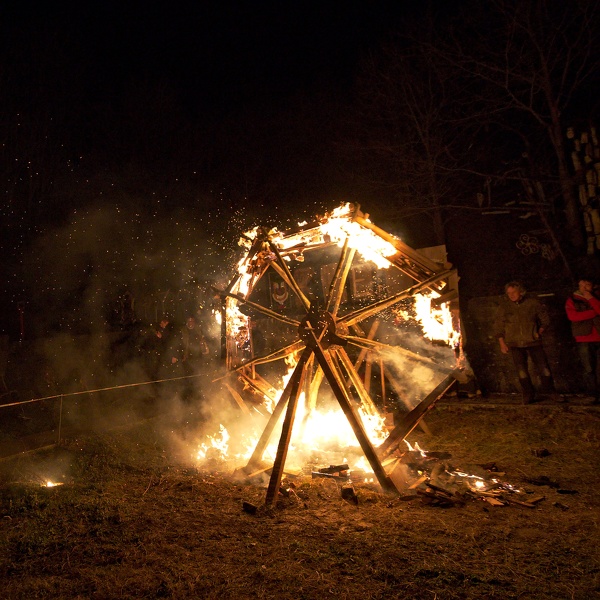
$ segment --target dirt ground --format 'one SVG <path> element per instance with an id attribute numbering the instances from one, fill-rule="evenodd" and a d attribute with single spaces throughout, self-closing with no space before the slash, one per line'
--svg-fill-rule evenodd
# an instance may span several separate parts
<path id="1" fill-rule="evenodd" d="M 366 600 L 383 598 L 434 599 L 590 599 L 600 597 L 600 487 L 598 476 L 600 409 L 584 398 L 571 398 L 564 404 L 540 403 L 523 407 L 512 396 L 481 399 L 450 399 L 439 402 L 426 419 L 431 434 L 416 429 L 408 439 L 433 452 L 443 453 L 459 469 L 495 469 L 499 478 L 521 490 L 518 498 L 533 506 L 512 503 L 497 507 L 482 498 L 463 496 L 444 503 L 413 491 L 397 496 L 382 494 L 374 484 L 354 483 L 355 497 L 345 500 L 337 480 L 303 477 L 285 481 L 284 490 L 291 489 L 272 509 L 264 507 L 265 485 L 233 477 L 229 463 L 218 460 L 200 464 L 172 444 L 167 433 L 178 426 L 157 418 L 133 429 L 68 440 L 60 447 L 0 462 L 0 573 L 3 598 L 240 598 L 289 599 L 341 598 Z M 42 487 L 48 478 L 63 485 Z M 256 507 L 256 512 L 243 510 L 244 502 Z"/>

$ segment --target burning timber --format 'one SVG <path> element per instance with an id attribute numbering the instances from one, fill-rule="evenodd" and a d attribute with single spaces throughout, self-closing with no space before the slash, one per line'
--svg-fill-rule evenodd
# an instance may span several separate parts
<path id="1" fill-rule="evenodd" d="M 248 475 L 269 471 L 270 475 L 265 504 L 270 505 L 277 499 L 291 444 L 307 448 L 316 429 L 314 417 L 325 407 L 337 406 L 382 490 L 398 495 L 400 487 L 382 461 L 394 452 L 416 426 L 426 427 L 423 417 L 465 371 L 456 309 L 451 311 L 451 303 L 457 299 L 456 274 L 449 263 L 430 259 L 372 223 L 358 205 L 346 204 L 312 223 L 287 232 L 259 227 L 241 237 L 245 252 L 229 285 L 218 291 L 221 298 L 222 355 L 226 365 L 225 385 L 235 405 L 245 414 L 263 421 L 263 429 L 243 471 Z M 431 391 L 414 390 L 414 372 L 426 373 Z M 280 439 L 272 448 L 272 467 L 264 469 L 264 457 L 275 435 Z M 317 477 L 342 479 L 339 472 L 316 471 Z M 409 343 L 417 335 L 421 345 Z M 438 351 L 441 338 L 446 352 Z M 340 427 L 329 426 L 330 435 Z M 421 306 L 421 314 L 410 314 Z"/>
<path id="2" fill-rule="evenodd" d="M 466 471 L 452 464 L 451 455 L 446 452 L 424 451 L 417 447 L 403 452 L 398 451 L 386 461 L 385 466 L 398 491 L 394 498 L 399 502 L 417 502 L 429 506 L 443 508 L 464 506 L 468 502 L 479 501 L 495 507 L 516 506 L 535 508 L 545 499 L 544 495 L 527 493 L 522 489 L 502 480 L 505 474 L 498 471 L 495 464 L 470 466 Z M 298 498 L 297 491 L 324 480 L 336 486 L 340 497 L 358 505 L 360 500 L 355 490 L 374 486 L 372 475 L 361 469 L 350 469 L 348 464 L 323 467 L 307 464 L 302 471 L 295 473 L 285 473 L 278 494 L 278 499 Z M 249 482 L 256 482 L 266 475 L 271 476 L 272 468 L 267 467 L 262 471 L 248 475 L 239 472 L 239 476 Z"/>

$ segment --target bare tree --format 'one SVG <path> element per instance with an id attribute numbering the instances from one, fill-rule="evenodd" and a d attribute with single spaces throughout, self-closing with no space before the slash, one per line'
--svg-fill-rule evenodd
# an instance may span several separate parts
<path id="1" fill-rule="evenodd" d="M 360 163 L 369 167 L 361 169 L 371 186 L 390 191 L 395 199 L 394 207 L 388 211 L 406 219 L 420 213 L 429 217 L 436 243 L 444 243 L 444 207 L 457 201 L 456 173 L 463 160 L 459 134 L 462 118 L 458 113 L 456 80 L 449 69 L 444 70 L 416 45 L 406 45 L 406 39 L 398 39 L 383 47 L 380 53 L 365 62 L 357 85 L 358 101 L 351 119 L 353 138 L 344 142 L 346 149 Z"/>
<path id="2" fill-rule="evenodd" d="M 556 183 L 561 197 L 569 239 L 576 248 L 583 247 L 583 233 L 580 209 L 569 167 L 565 147 L 566 119 L 573 118 L 585 119 L 589 116 L 582 98 L 592 88 L 599 64 L 600 4 L 597 0 L 572 0 L 565 2 L 538 0 L 523 2 L 516 0 L 493 0 L 485 3 L 474 2 L 466 5 L 459 23 L 448 40 L 427 47 L 438 59 L 481 83 L 477 100 L 481 111 L 485 111 L 498 126 L 514 130 L 516 122 L 522 127 L 520 134 L 527 138 L 531 162 L 536 163 L 538 172 L 546 171 L 549 177 L 545 184 Z M 545 145 L 553 150 L 553 163 L 540 166 Z"/>
<path id="3" fill-rule="evenodd" d="M 398 212 L 403 216 L 423 212 L 431 217 L 438 242 L 443 240 L 444 217 L 456 209 L 480 210 L 482 206 L 475 201 L 477 191 L 489 191 L 486 203 L 493 202 L 491 190 L 506 189 L 508 194 L 521 195 L 528 178 L 544 188 L 545 206 L 564 214 L 569 241 L 579 249 L 583 242 L 581 213 L 564 146 L 566 123 L 571 118 L 587 119 L 595 72 L 598 65 L 599 0 L 574 0 L 566 3 L 543 0 L 493 0 L 483 3 L 477 1 L 461 3 L 461 12 L 408 23 L 403 35 L 386 46 L 379 55 L 366 62 L 358 86 L 358 98 L 353 139 L 345 142 L 346 148 L 368 166 L 369 184 L 394 191 Z"/>

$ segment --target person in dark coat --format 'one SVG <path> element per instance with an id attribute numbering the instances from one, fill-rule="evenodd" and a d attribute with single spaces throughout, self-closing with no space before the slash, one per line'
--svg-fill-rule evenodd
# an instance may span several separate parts
<path id="1" fill-rule="evenodd" d="M 545 306 L 535 297 L 526 295 L 526 290 L 520 282 L 512 281 L 505 285 L 505 295 L 497 311 L 494 326 L 494 333 L 499 343 L 502 353 L 511 355 L 523 393 L 523 402 L 527 404 L 535 401 L 536 392 L 528 369 L 528 360 L 530 357 L 541 380 L 541 391 L 556 399 L 560 399 L 555 390 L 553 380 L 546 355 L 542 343 L 542 335 L 551 323 Z"/>

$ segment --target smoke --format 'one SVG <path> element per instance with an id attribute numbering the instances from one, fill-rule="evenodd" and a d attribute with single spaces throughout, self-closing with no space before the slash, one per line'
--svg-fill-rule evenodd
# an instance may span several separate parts
<path id="1" fill-rule="evenodd" d="M 454 351 L 450 346 L 436 345 L 412 332 L 398 331 L 392 346 L 379 352 L 385 362 L 386 368 L 391 369 L 400 399 L 409 410 L 415 406 L 438 385 L 445 375 L 456 368 L 456 356 Z M 401 352 L 403 349 L 408 350 L 410 354 Z"/>
<path id="2" fill-rule="evenodd" d="M 65 395 L 64 410 L 70 424 L 89 422 L 100 428 L 127 418 L 145 417 L 150 413 L 149 398 L 153 398 L 157 409 L 187 420 L 196 407 L 190 408 L 192 398 L 202 398 L 201 379 L 212 380 L 220 343 L 220 329 L 211 312 L 214 293 L 212 286 L 228 281 L 237 259 L 236 243 L 245 220 L 223 203 L 212 213 L 184 208 L 157 211 L 151 215 L 128 197 L 125 204 L 115 201 L 73 212 L 65 223 L 43 228 L 22 258 L 20 268 L 25 306 L 24 315 L 25 339 L 19 347 L 18 368 L 13 370 L 13 388 L 27 398 L 63 394 L 76 394 L 72 398 Z M 154 386 L 147 383 L 158 377 L 166 379 L 184 376 L 181 368 L 155 370 L 150 350 L 144 346 L 162 317 L 167 316 L 175 328 L 174 337 L 188 315 L 196 315 L 210 348 L 210 366 L 204 365 L 201 377 Z M 115 390 L 95 392 L 112 386 Z"/>

